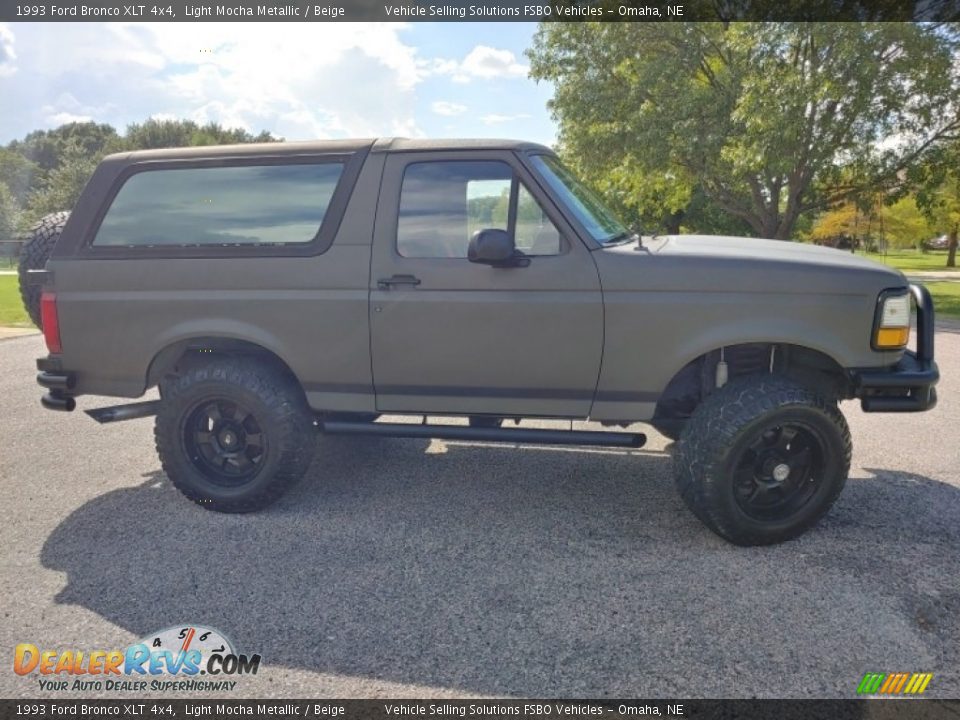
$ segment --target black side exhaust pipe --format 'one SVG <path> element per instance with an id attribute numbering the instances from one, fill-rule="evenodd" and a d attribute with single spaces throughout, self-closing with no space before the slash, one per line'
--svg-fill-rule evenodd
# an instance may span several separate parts
<path id="1" fill-rule="evenodd" d="M 37 374 L 36 380 L 39 385 L 48 389 L 58 391 L 64 391 L 71 390 L 75 384 L 75 375 L 71 373 L 62 373 L 43 371 Z"/>
<path id="2" fill-rule="evenodd" d="M 76 406 L 76 402 L 74 398 L 69 396 L 64 396 L 58 393 L 51 392 L 46 394 L 41 397 L 41 403 L 43 407 L 50 410 L 72 412 Z"/>
<path id="3" fill-rule="evenodd" d="M 640 448 L 646 443 L 645 434 L 602 431 L 560 430 L 529 428 L 484 428 L 464 426 L 420 424 L 400 424 L 372 422 L 324 421 L 320 424 L 322 431 L 331 434 L 345 434 L 405 438 L 439 439 L 512 443 Z"/>
<path id="4" fill-rule="evenodd" d="M 85 412 L 93 419 L 102 424 L 151 416 L 156 415 L 159 407 L 158 400 L 92 409 Z"/>

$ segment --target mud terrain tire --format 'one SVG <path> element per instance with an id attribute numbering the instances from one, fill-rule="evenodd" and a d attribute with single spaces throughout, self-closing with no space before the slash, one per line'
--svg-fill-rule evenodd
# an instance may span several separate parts
<path id="1" fill-rule="evenodd" d="M 842 491 L 849 471 L 851 448 L 850 431 L 836 404 L 826 400 L 816 392 L 783 377 L 772 375 L 740 377 L 715 392 L 700 405 L 682 431 L 674 458 L 677 488 L 688 507 L 712 532 L 737 545 L 764 545 L 782 542 L 799 536 L 824 516 Z"/>
<path id="2" fill-rule="evenodd" d="M 296 381 L 267 363 L 250 358 L 221 358 L 189 369 L 181 375 L 164 381 L 164 391 L 155 424 L 155 442 L 163 469 L 174 486 L 189 499 L 207 509 L 221 512 L 240 513 L 256 511 L 273 503 L 304 475 L 311 461 L 317 437 L 313 416 Z"/>

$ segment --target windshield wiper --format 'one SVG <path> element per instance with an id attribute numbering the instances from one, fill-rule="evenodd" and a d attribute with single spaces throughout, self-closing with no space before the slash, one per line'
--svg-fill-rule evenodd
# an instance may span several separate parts
<path id="1" fill-rule="evenodd" d="M 631 241 L 635 238 L 638 237 L 636 233 L 628 230 L 613 236 L 603 241 L 604 245 L 617 244 L 626 241 Z"/>
<path id="2" fill-rule="evenodd" d="M 638 249 L 643 249 L 642 233 L 634 231 L 626 231 L 614 236 L 603 242 L 603 245 L 607 246 L 614 245 L 621 245 L 633 242 L 637 243 Z"/>

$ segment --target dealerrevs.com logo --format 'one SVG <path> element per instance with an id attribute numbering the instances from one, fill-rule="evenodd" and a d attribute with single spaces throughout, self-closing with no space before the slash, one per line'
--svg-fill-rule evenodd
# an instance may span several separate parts
<path id="1" fill-rule="evenodd" d="M 15 647 L 13 667 L 15 674 L 23 676 L 37 675 L 40 691 L 152 691 L 233 690 L 237 684 L 236 676 L 256 674 L 262 661 L 259 654 L 240 654 L 223 634 L 213 628 L 185 624 L 148 635 L 126 649 L 62 650 L 43 649 L 31 643 L 20 643 Z"/>

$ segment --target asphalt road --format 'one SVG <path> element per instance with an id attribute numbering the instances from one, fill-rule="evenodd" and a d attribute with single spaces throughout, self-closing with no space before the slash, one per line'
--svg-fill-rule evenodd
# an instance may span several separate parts
<path id="1" fill-rule="evenodd" d="M 10 671 L 14 645 L 28 641 L 44 648 L 115 649 L 165 627 L 192 622 L 219 628 L 243 651 L 264 657 L 259 675 L 242 679 L 230 697 L 403 696 L 851 697 L 864 672 L 934 672 L 928 696 L 960 697 L 960 331 L 936 336 L 942 374 L 940 407 L 921 415 L 864 415 L 853 402 L 844 405 L 856 442 L 852 474 L 844 494 L 824 522 L 799 540 L 766 549 L 741 549 L 726 544 L 699 524 L 675 495 L 665 440 L 654 433 L 641 451 L 486 447 L 467 443 L 325 438 L 306 480 L 269 511 L 247 516 L 217 515 L 183 500 L 166 482 L 154 452 L 149 418 L 100 427 L 80 412 L 69 415 L 42 411 L 32 365 L 43 344 L 37 336 L 0 341 L 0 476 L 2 503 L 0 582 L 0 697 L 40 695 L 36 676 L 21 678 Z"/>

